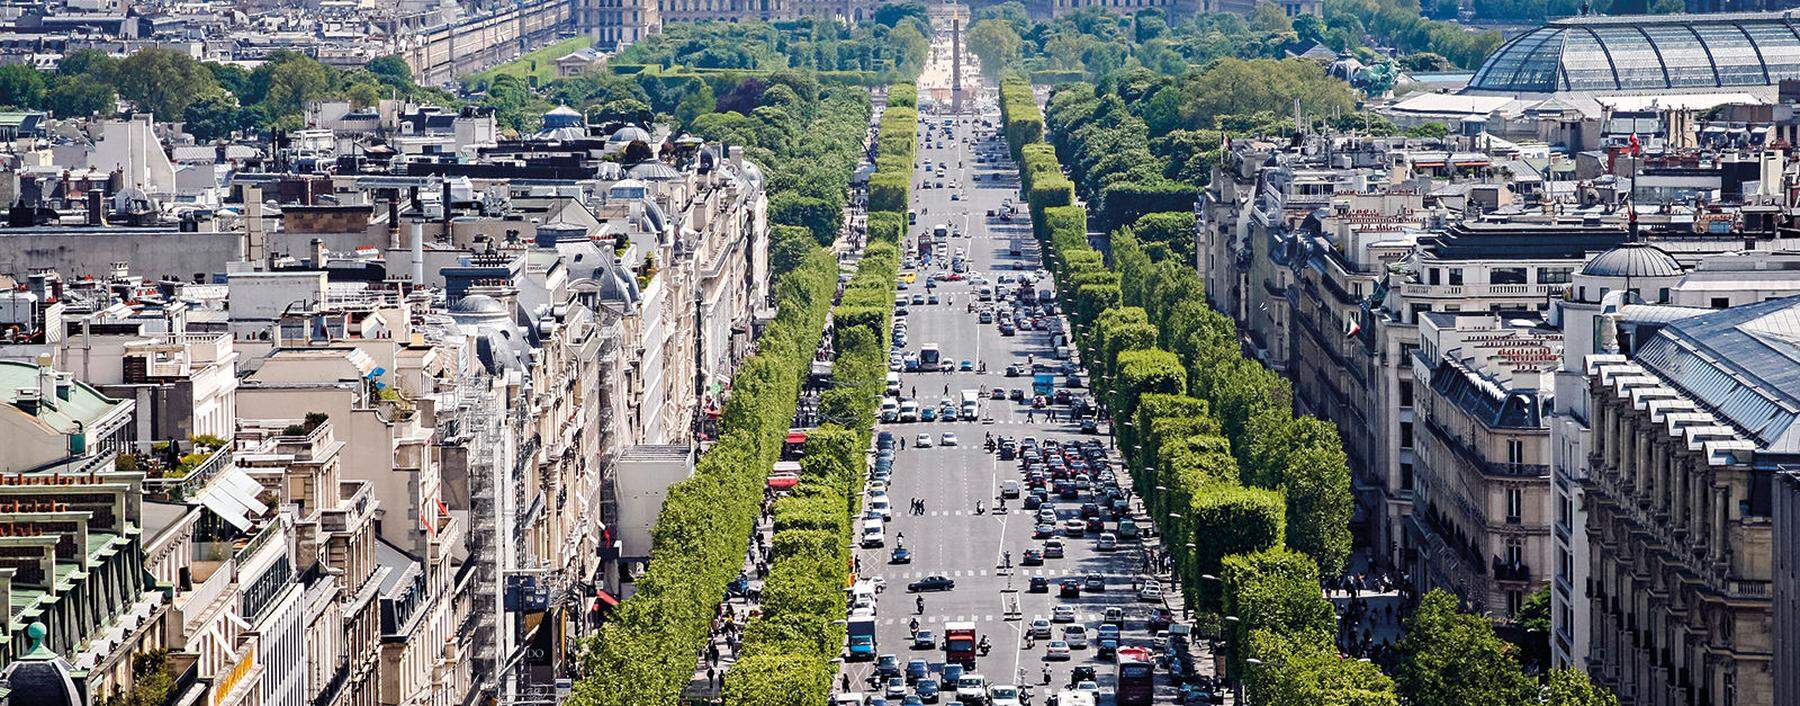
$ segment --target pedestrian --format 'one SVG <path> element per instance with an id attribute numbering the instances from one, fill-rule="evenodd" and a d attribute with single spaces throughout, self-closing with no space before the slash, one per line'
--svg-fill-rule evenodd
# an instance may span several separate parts
<path id="1" fill-rule="evenodd" d="M 715 668 L 709 666 L 707 669 L 707 680 L 709 688 L 711 688 L 715 682 L 716 678 L 716 673 Z"/>

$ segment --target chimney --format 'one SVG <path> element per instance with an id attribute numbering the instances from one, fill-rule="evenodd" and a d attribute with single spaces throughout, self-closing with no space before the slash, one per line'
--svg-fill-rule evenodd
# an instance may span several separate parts
<path id="1" fill-rule="evenodd" d="M 34 416 L 38 415 L 41 410 L 41 396 L 36 388 L 20 388 L 15 391 L 15 398 L 14 405 L 27 414 Z"/>
<path id="2" fill-rule="evenodd" d="M 450 231 L 450 224 L 452 216 L 451 208 L 452 202 L 452 190 L 450 181 L 447 179 L 441 182 L 442 206 L 442 220 L 446 234 Z"/>
<path id="3" fill-rule="evenodd" d="M 104 198 L 105 194 L 98 190 L 91 190 L 86 193 L 86 226 L 106 226 L 104 212 Z"/>
<path id="4" fill-rule="evenodd" d="M 255 262 L 263 262 L 266 257 L 266 237 L 263 220 L 263 199 L 261 186 L 245 185 L 242 190 L 246 239 L 246 259 Z"/>
<path id="5" fill-rule="evenodd" d="M 388 200 L 387 207 L 387 215 L 390 238 L 390 249 L 394 248 L 399 246 L 398 237 L 400 230 L 398 198 Z"/>
<path id="6" fill-rule="evenodd" d="M 424 236 L 423 222 L 415 220 L 410 224 L 412 257 L 412 279 L 415 287 L 423 287 L 424 270 L 422 241 Z"/>
<path id="7" fill-rule="evenodd" d="M 73 383 L 72 374 L 67 372 L 57 372 L 55 379 L 55 393 L 58 400 L 65 402 L 69 401 L 72 395 Z"/>
<path id="8" fill-rule="evenodd" d="M 315 268 L 324 268 L 327 262 L 327 252 L 322 239 L 315 238 L 310 241 L 311 253 L 311 265 Z"/>

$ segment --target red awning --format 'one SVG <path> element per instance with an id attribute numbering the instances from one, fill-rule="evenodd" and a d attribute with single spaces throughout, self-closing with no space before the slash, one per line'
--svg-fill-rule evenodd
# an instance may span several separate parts
<path id="1" fill-rule="evenodd" d="M 611 607 L 615 607 L 619 605 L 619 600 L 604 589 L 596 588 L 596 597 L 599 603 Z"/>
<path id="2" fill-rule="evenodd" d="M 803 443 L 808 439 L 806 432 L 800 431 L 791 431 L 786 437 L 786 443 L 793 444 L 798 444 Z"/>
<path id="3" fill-rule="evenodd" d="M 783 474 L 769 477 L 767 483 L 769 487 L 781 490 L 789 489 L 795 487 L 799 480 L 797 476 Z"/>

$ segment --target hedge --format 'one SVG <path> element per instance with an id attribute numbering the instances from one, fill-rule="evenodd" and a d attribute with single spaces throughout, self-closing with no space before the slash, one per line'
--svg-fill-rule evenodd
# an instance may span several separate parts
<path id="1" fill-rule="evenodd" d="M 833 313 L 833 333 L 837 355 L 833 370 L 834 387 L 821 398 L 821 411 L 827 423 L 811 432 L 806 445 L 801 479 L 793 495 L 776 501 L 772 562 L 762 597 L 762 614 L 747 625 L 740 662 L 725 673 L 725 702 L 757 706 L 824 703 L 830 696 L 835 660 L 844 641 L 845 587 L 852 558 L 850 546 L 865 480 L 865 457 L 887 371 L 886 356 L 896 294 L 893 284 L 899 268 L 898 234 L 889 237 L 896 219 L 903 234 L 904 215 L 877 212 L 871 214 L 871 240 L 850 280 L 846 282 Z M 911 142 L 913 134 L 909 126 L 903 137 L 885 125 L 882 134 Z"/>
<path id="2" fill-rule="evenodd" d="M 589 676 L 578 682 L 571 702 L 579 706 L 633 706 L 646 703 L 675 703 L 691 677 L 696 660 L 707 644 L 717 604 L 741 568 L 746 542 L 754 528 L 768 469 L 777 459 L 819 336 L 836 282 L 836 261 L 823 248 L 815 248 L 803 264 L 782 276 L 777 285 L 778 314 L 758 340 L 759 351 L 744 363 L 733 379 L 733 391 L 723 410 L 719 438 L 698 461 L 691 477 L 671 486 L 652 532 L 652 560 L 633 593 L 602 628 L 587 658 Z"/>
<path id="3" fill-rule="evenodd" d="M 1192 212 L 1198 195 L 1198 189 L 1194 185 L 1167 179 L 1147 182 L 1128 181 L 1109 184 L 1101 189 L 1096 217 L 1102 228 L 1109 231 L 1133 223 L 1143 216 L 1153 213 L 1177 211 Z"/>
<path id="4" fill-rule="evenodd" d="M 1259 702 L 1393 704 L 1394 685 L 1372 665 L 1340 660 L 1330 644 L 1334 613 L 1318 589 L 1318 573 L 1340 571 L 1348 555 L 1349 487 L 1341 443 L 1331 425 L 1293 418 L 1290 388 L 1277 374 L 1241 357 L 1233 322 L 1205 304 L 1203 283 L 1187 262 L 1155 261 L 1124 227 L 1113 234 L 1109 268 L 1086 241 L 1086 212 L 1074 205 L 1073 192 L 1051 148 L 1041 142 L 1043 122 L 1026 84 L 1015 79 L 1002 84 L 1003 129 L 1020 167 L 1037 234 L 1054 254 L 1054 272 L 1079 334 L 1077 338 L 1098 393 L 1107 396 L 1129 471 L 1158 523 L 1190 605 L 1219 607 L 1220 595 L 1199 596 L 1201 590 L 1227 594 L 1222 607 L 1245 620 L 1234 639 L 1273 668 L 1255 670 L 1252 692 Z M 1149 213 L 1190 210 L 1192 194 L 1161 185 L 1123 184 L 1102 192 L 1099 219 L 1103 226 L 1129 225 Z M 1199 577 L 1205 573 L 1225 578 L 1216 589 Z"/>

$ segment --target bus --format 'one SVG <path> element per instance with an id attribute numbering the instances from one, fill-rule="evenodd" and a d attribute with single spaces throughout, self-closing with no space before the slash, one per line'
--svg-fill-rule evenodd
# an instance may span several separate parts
<path id="1" fill-rule="evenodd" d="M 939 348 L 937 343 L 924 343 L 921 348 L 919 358 L 920 362 L 919 367 L 921 371 L 934 371 L 938 370 L 941 363 L 941 358 Z"/>
<path id="2" fill-rule="evenodd" d="M 1149 706 L 1152 702 L 1155 690 L 1154 685 L 1154 665 L 1150 651 L 1144 647 L 1128 646 L 1117 649 L 1116 705 L 1121 706 Z"/>

